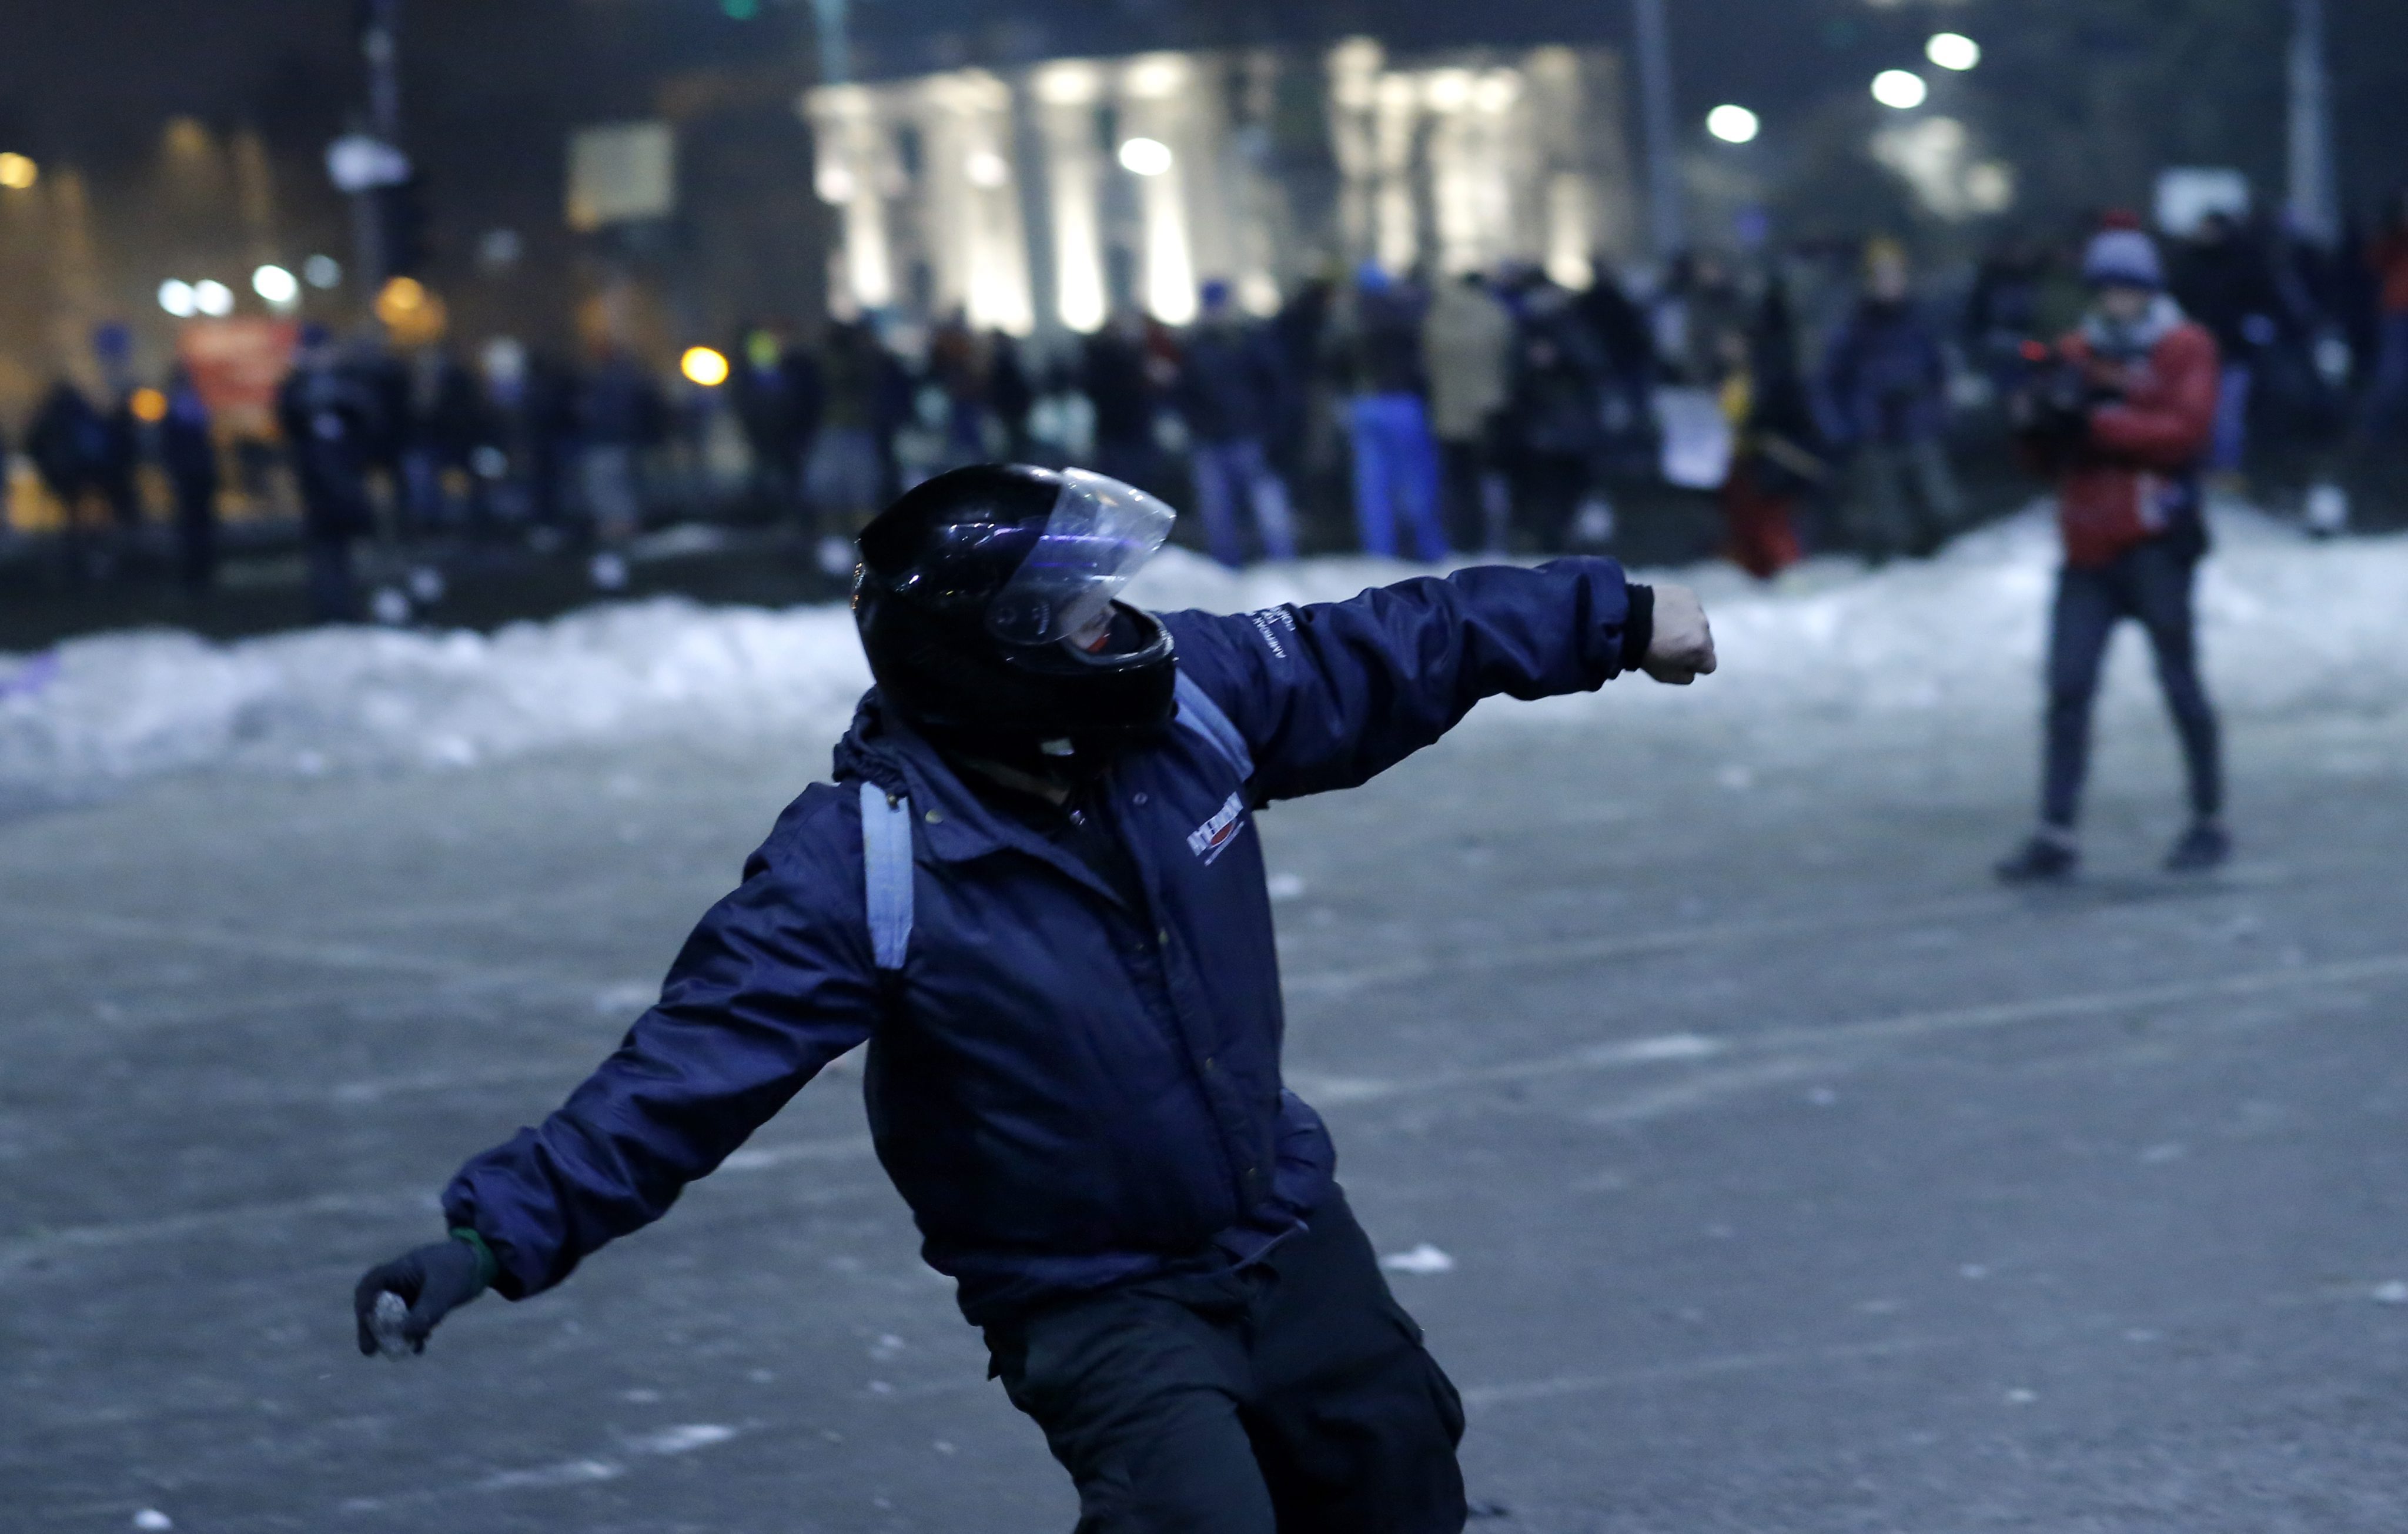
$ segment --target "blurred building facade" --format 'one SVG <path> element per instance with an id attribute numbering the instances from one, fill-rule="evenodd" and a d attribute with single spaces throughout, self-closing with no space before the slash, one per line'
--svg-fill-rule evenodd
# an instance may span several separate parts
<path id="1" fill-rule="evenodd" d="M 1628 257 L 1639 248 L 1619 56 L 1610 49 L 1557 47 L 1396 55 L 1359 36 L 1333 46 L 1152 52 L 1115 58 L 1056 59 L 1012 69 L 964 68 L 881 82 L 812 88 L 799 103 L 815 135 L 814 189 L 837 218 L 827 286 L 831 309 L 926 318 L 962 311 L 973 325 L 1022 336 L 1091 330 L 1124 305 L 1175 324 L 1193 319 L 1199 280 L 1229 280 L 1247 308 L 1266 313 L 1305 279 L 1369 260 L 1394 273 L 1450 274 L 1526 262 L 1570 284 L 1585 283 L 1592 256 Z"/>

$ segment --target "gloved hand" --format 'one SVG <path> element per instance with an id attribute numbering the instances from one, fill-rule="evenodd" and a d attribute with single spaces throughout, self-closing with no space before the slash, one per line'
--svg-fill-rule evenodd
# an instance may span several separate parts
<path id="1" fill-rule="evenodd" d="M 371 1318 L 380 1295 L 394 1293 L 409 1306 L 400 1332 L 413 1353 L 423 1353 L 426 1338 L 446 1314 L 480 1295 L 494 1275 L 494 1259 L 480 1240 L 456 1232 L 451 1239 L 419 1247 L 368 1270 L 355 1285 L 354 1303 L 358 1344 L 363 1355 L 375 1356 L 380 1349 Z"/>

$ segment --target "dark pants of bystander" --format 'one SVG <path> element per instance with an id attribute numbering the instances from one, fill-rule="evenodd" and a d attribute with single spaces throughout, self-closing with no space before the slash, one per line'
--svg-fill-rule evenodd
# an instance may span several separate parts
<path id="1" fill-rule="evenodd" d="M 352 538 L 349 533 L 311 529 L 305 536 L 307 584 L 311 620 L 319 624 L 351 623 L 358 618 L 357 584 L 352 563 Z"/>
<path id="2" fill-rule="evenodd" d="M 1468 1516 L 1455 1450 L 1464 1424 L 1458 1397 L 1382 1278 L 1368 1241 L 1338 1192 L 1295 1234 L 1246 1269 L 1184 1273 L 1134 1283 L 1040 1311 L 1025 1322 L 987 1331 L 996 1367 L 1013 1403 L 1038 1422 L 1080 1491 L 1082 1534 L 1457 1534 Z"/>
<path id="3" fill-rule="evenodd" d="M 2099 677 L 2109 639 L 2122 618 L 2137 618 L 2150 638 L 2159 681 L 2185 753 L 2192 813 L 2200 821 L 2214 819 L 2221 810 L 2222 789 L 2217 722 L 2198 673 L 2192 589 L 2196 560 L 2172 538 L 2160 537 L 2131 549 L 2102 568 L 2062 570 L 2053 610 L 2049 652 L 2042 821 L 2048 825 L 2068 830 L 2074 824 L 2088 761 L 2092 715 Z"/>

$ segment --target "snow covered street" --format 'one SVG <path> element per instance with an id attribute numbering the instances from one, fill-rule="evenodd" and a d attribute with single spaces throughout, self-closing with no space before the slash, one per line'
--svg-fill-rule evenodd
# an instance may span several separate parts
<path id="1" fill-rule="evenodd" d="M 1465 1463 L 1484 1527 L 1555 1534 L 2019 1529 L 2331 1534 L 2408 1527 L 2408 1193 L 2396 1172 L 2408 1097 L 2399 1025 L 2408 1011 L 2408 538 L 2321 542 L 2230 509 L 2201 586 L 2207 675 L 2228 722 L 2237 862 L 2195 883 L 2152 871 L 2181 814 L 2176 757 L 2136 631 L 2118 638 L 2100 722 L 2087 879 L 2068 890 L 2005 892 L 1985 872 L 2030 822 L 2050 529 L 2028 517 L 1878 574 L 1816 563 L 1768 590 L 1698 571 L 1724 668 L 1689 690 L 1619 681 L 1593 697 L 1484 706 L 1463 731 L 1364 790 L 1265 813 L 1290 1011 L 1289 1082 L 1328 1115 L 1355 1208 L 1470 1408 Z M 853 1059 L 842 1062 L 657 1226 L 525 1305 L 481 1299 L 398 1367 L 353 1352 L 348 1291 L 361 1267 L 436 1230 L 433 1197 L 458 1160 L 548 1111 L 643 1006 L 689 925 L 825 754 L 866 678 L 842 609 L 708 609 L 664 599 L 476 636 L 326 630 L 214 647 L 167 633 L 111 636 L 0 660 L 0 980 L 10 1000 L 0 1082 L 1 1525 L 44 1530 L 1058 1531 L 1073 1507 L 1037 1432 L 1008 1407 L 867 1148 Z M 1165 555 L 1138 598 L 1232 610 L 1350 594 L 1407 568 L 1338 560 L 1236 575 Z"/>

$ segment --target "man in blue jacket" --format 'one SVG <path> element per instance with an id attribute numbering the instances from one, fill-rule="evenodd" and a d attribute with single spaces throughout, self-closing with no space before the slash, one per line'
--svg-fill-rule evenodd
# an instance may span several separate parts
<path id="1" fill-rule="evenodd" d="M 878 1152 L 1005 1385 L 1077 1482 L 1090 1534 L 1455 1531 L 1463 1524 L 1459 1401 L 1388 1289 L 1333 1177 L 1334 1149 L 1318 1115 L 1281 1083 L 1282 1003 L 1255 810 L 1273 800 L 1357 784 L 1443 735 L 1482 697 L 1583 692 L 1634 667 L 1676 683 L 1714 668 L 1711 632 L 1689 592 L 1633 586 L 1601 558 L 1416 580 L 1339 602 L 1232 616 L 1144 613 L 1114 598 L 1168 536 L 1172 511 L 1141 491 L 1091 473 L 980 465 L 938 477 L 903 496 L 864 532 L 854 609 L 876 682 L 836 755 L 835 783 L 808 787 L 686 943 L 655 1005 L 556 1113 L 465 1166 L 443 1197 L 450 1237 L 368 1271 L 354 1294 L 362 1352 L 419 1350 L 442 1315 L 490 1286 L 517 1300 L 561 1282 L 585 1254 L 659 1216 L 838 1054 L 867 1043 L 867 1110 Z"/>

